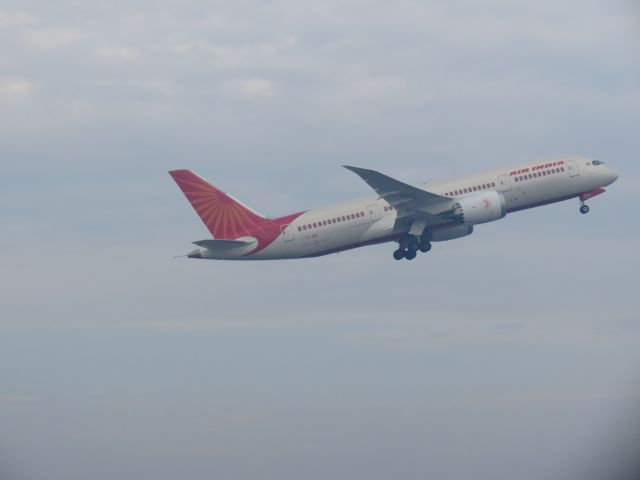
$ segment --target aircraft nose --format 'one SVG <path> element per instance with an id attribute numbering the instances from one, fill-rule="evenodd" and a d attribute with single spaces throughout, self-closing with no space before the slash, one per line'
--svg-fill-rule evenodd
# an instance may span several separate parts
<path id="1" fill-rule="evenodd" d="M 609 168 L 608 169 L 607 176 L 607 180 L 609 183 L 610 184 L 614 182 L 618 179 L 618 174 L 613 169 Z"/>

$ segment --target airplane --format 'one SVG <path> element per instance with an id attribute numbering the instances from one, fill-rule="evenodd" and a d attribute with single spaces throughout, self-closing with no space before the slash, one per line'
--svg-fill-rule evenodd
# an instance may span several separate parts
<path id="1" fill-rule="evenodd" d="M 445 182 L 413 186 L 373 170 L 349 166 L 343 166 L 359 176 L 376 192 L 375 196 L 337 205 L 302 211 L 275 218 L 265 217 L 212 185 L 191 170 L 174 170 L 169 173 L 203 221 L 213 238 L 193 242 L 198 248 L 185 256 L 196 259 L 249 260 L 288 259 L 314 257 L 379 243 L 395 242 L 399 245 L 393 252 L 393 258 L 412 260 L 421 252 L 431 251 L 432 243 L 456 239 L 472 234 L 475 226 L 502 219 L 510 213 L 576 198 L 580 201 L 580 213 L 589 213 L 586 201 L 605 192 L 604 187 L 613 183 L 618 177 L 617 173 L 601 161 L 578 156 L 569 156 L 546 160 L 530 162 L 513 167 L 494 170 Z"/>

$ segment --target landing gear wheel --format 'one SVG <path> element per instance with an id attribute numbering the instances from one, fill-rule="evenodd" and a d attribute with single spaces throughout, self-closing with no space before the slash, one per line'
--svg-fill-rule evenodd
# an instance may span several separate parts
<path id="1" fill-rule="evenodd" d="M 399 249 L 393 252 L 393 256 L 395 260 L 400 260 L 405 257 L 405 251 L 401 249 Z"/>
<path id="2" fill-rule="evenodd" d="M 580 211 L 582 214 L 586 214 L 589 213 L 590 209 L 589 206 L 585 205 L 583 205 L 580 207 Z"/>
<path id="3" fill-rule="evenodd" d="M 424 253 L 425 253 L 431 250 L 432 246 L 430 242 L 426 241 L 428 242 L 421 242 L 419 246 L 419 250 Z"/>
<path id="4" fill-rule="evenodd" d="M 415 252 L 419 249 L 420 245 L 418 241 L 411 241 L 407 247 L 408 251 L 412 251 Z"/>
<path id="5" fill-rule="evenodd" d="M 411 260 L 415 258 L 417 254 L 417 251 L 412 249 L 408 249 L 405 254 L 405 258 L 408 260 Z"/>

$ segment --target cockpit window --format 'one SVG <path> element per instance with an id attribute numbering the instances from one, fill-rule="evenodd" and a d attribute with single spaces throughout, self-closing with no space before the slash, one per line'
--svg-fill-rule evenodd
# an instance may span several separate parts
<path id="1" fill-rule="evenodd" d="M 595 165 L 604 165 L 604 162 L 597 160 L 593 160 L 592 164 Z"/>

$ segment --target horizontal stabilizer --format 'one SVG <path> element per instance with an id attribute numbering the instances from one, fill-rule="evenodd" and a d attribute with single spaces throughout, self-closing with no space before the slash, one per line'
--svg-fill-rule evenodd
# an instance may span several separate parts
<path id="1" fill-rule="evenodd" d="M 213 239 L 201 240 L 193 242 L 196 245 L 203 248 L 214 251 L 226 250 L 249 247 L 257 243 L 257 239 L 248 237 L 250 238 L 245 239 L 229 240 L 219 240 Z"/>

